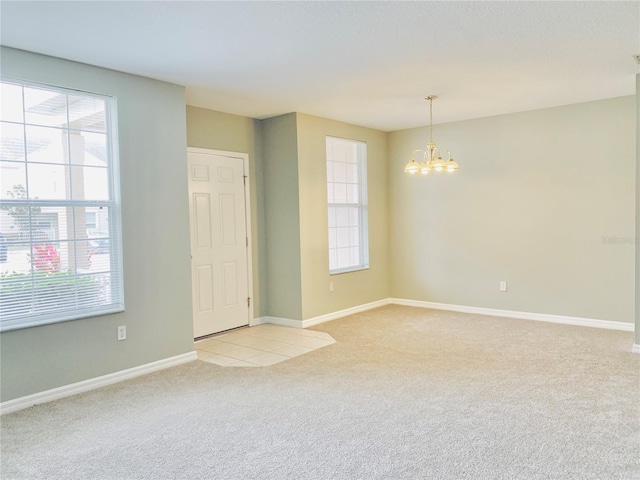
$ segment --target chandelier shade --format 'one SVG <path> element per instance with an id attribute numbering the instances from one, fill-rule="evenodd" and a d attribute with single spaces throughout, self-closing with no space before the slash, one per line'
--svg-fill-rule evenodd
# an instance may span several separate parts
<path id="1" fill-rule="evenodd" d="M 418 173 L 426 175 L 432 172 L 438 173 L 443 172 L 454 173 L 460 169 L 458 163 L 451 157 L 451 153 L 447 150 L 448 158 L 446 162 L 442 157 L 433 139 L 433 118 L 432 107 L 433 101 L 439 97 L 433 95 L 425 97 L 429 102 L 429 118 L 430 140 L 425 150 L 420 149 L 414 150 L 411 160 L 405 167 L 404 172 L 412 175 Z M 422 157 L 420 164 L 416 159 L 416 154 Z"/>

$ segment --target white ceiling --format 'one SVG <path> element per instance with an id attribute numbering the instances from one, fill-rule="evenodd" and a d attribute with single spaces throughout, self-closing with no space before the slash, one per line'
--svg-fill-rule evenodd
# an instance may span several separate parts
<path id="1" fill-rule="evenodd" d="M 426 2 L 216 2 L 208 1 L 76 2 L 0 2 L 1 44 L 185 85 L 188 104 L 259 118 L 297 111 L 388 131 L 428 124 L 426 94 L 436 94 L 440 97 L 434 104 L 435 123 L 493 115 L 635 94 L 635 76 L 640 70 L 632 55 L 640 54 L 640 1 Z"/>

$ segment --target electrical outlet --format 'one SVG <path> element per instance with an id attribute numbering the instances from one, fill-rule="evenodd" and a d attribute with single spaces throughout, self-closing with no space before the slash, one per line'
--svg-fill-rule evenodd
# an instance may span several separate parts
<path id="1" fill-rule="evenodd" d="M 126 326 L 118 326 L 117 329 L 117 340 L 119 341 L 126 340 Z"/>
<path id="2" fill-rule="evenodd" d="M 499 285 L 499 288 L 501 292 L 507 292 L 507 282 L 505 281 L 501 281 Z"/>
<path id="3" fill-rule="evenodd" d="M 329 291 L 332 292 L 334 291 L 334 286 L 333 282 L 330 282 L 329 285 Z"/>

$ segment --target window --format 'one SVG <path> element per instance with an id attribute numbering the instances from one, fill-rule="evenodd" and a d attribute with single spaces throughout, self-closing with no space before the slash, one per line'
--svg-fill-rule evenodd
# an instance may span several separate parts
<path id="1" fill-rule="evenodd" d="M 0 330 L 9 330 L 120 311 L 124 310 L 120 238 L 120 214 L 115 117 L 115 100 L 109 97 L 40 85 L 2 80 L 0 84 L 1 105 L 0 116 Z"/>
<path id="2" fill-rule="evenodd" d="M 329 242 L 329 272 L 334 274 L 357 270 L 369 268 L 367 213 L 366 152 L 366 143 L 327 136 L 326 141 Z"/>

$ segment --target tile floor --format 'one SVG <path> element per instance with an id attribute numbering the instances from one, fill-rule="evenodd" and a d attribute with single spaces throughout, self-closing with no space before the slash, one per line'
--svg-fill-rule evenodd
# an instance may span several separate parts
<path id="1" fill-rule="evenodd" d="M 194 343 L 194 347 L 200 360 L 221 366 L 254 367 L 272 365 L 326 346 L 336 342 L 328 333 L 268 324 L 252 327 L 248 327 L 220 334 Z"/>

